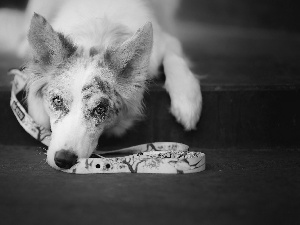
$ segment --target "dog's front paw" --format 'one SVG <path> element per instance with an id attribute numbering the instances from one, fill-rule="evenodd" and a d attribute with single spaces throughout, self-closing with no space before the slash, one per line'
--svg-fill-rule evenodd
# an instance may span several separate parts
<path id="1" fill-rule="evenodd" d="M 171 113 L 175 116 L 176 120 L 183 125 L 186 131 L 196 129 L 197 122 L 198 122 L 200 117 L 202 106 L 202 97 L 201 93 L 200 88 L 198 90 L 194 90 L 194 92 L 192 93 L 187 94 L 187 93 L 175 96 L 171 100 L 171 110 L 170 108 Z"/>

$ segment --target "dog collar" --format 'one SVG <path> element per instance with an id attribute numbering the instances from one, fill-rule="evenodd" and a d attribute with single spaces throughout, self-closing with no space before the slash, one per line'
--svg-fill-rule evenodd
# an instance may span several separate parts
<path id="1" fill-rule="evenodd" d="M 102 152 L 104 151 L 96 151 L 95 154 L 98 158 L 93 158 L 79 159 L 75 165 L 69 169 L 59 169 L 64 172 L 80 174 L 101 173 L 163 173 L 167 174 L 186 173 L 193 173 L 205 170 L 205 154 L 200 152 L 190 152 L 188 146 L 180 143 L 168 142 L 155 142 L 112 151 Z M 51 139 L 51 131 L 43 127 L 37 123 L 31 118 L 17 98 L 16 95 L 24 89 L 28 78 L 22 71 L 23 70 L 13 69 L 8 72 L 9 75 L 13 75 L 14 79 L 12 85 L 10 105 L 15 116 L 22 127 L 33 137 L 47 146 L 49 146 Z M 106 154 L 131 154 L 123 157 L 102 157 Z"/>

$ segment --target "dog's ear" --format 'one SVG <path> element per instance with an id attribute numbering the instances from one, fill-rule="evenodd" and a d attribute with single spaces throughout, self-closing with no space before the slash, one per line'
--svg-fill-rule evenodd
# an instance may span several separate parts
<path id="1" fill-rule="evenodd" d="M 128 84 L 139 83 L 140 80 L 142 87 L 144 82 L 147 78 L 147 73 L 152 49 L 153 41 L 153 30 L 151 22 L 148 22 L 141 28 L 130 38 L 118 47 L 114 49 L 108 49 L 105 54 L 104 57 L 105 62 L 112 71 L 114 71 L 117 76 L 117 81 Z"/>
<path id="2" fill-rule="evenodd" d="M 75 45 L 68 39 L 62 34 L 54 31 L 51 25 L 47 22 L 45 18 L 40 15 L 35 13 L 31 21 L 30 29 L 28 35 L 28 39 L 29 43 L 33 50 L 35 59 L 45 65 L 52 65 L 61 63 L 64 60 L 72 55 L 77 49 Z"/>

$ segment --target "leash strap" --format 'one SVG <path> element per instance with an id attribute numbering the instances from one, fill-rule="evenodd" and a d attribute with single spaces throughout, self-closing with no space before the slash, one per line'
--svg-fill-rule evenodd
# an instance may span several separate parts
<path id="1" fill-rule="evenodd" d="M 168 142 L 155 142 L 112 151 L 96 151 L 95 154 L 98 158 L 93 158 L 79 159 L 75 165 L 69 169 L 61 169 L 63 172 L 79 174 L 104 173 L 151 173 L 178 174 L 201 172 L 201 171 L 205 170 L 205 154 L 200 152 L 190 152 L 188 146 L 180 143 Z M 15 116 L 22 127 L 33 137 L 47 146 L 49 146 L 51 139 L 51 131 L 38 124 L 31 118 L 17 98 L 16 95 L 25 88 L 27 81 L 27 75 L 21 71 L 23 70 L 13 69 L 8 72 L 9 75 L 13 75 L 14 79 L 12 83 L 12 87 L 10 105 Z M 123 157 L 102 157 L 107 154 L 113 155 L 124 154 L 131 154 Z"/>

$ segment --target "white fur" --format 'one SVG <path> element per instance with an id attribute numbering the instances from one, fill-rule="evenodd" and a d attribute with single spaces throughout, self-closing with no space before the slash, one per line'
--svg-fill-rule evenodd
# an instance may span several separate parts
<path id="1" fill-rule="evenodd" d="M 165 87 L 169 93 L 171 98 L 171 112 L 176 118 L 179 123 L 183 124 L 186 130 L 196 129 L 196 125 L 200 117 L 201 110 L 202 106 L 202 97 L 199 82 L 195 76 L 190 70 L 187 62 L 183 57 L 183 55 L 180 43 L 177 39 L 171 36 L 166 35 L 167 44 L 167 48 L 164 56 L 163 63 L 166 76 Z"/>
<path id="2" fill-rule="evenodd" d="M 174 31 L 174 18 L 175 11 L 179 4 L 179 0 L 83 0 L 31 0 L 28 5 L 24 18 L 24 33 L 27 32 L 33 12 L 36 12 L 45 17 L 55 30 L 63 33 L 84 49 L 88 49 L 99 44 L 107 28 L 98 22 L 103 19 L 124 25 L 133 33 L 149 21 L 153 23 L 153 30 L 154 40 L 149 68 L 149 74 L 152 78 L 157 75 L 158 67 L 163 64 L 166 77 L 165 87 L 171 98 L 171 112 L 184 127 L 187 130 L 195 129 L 201 113 L 202 100 L 199 82 L 189 68 L 188 64 L 183 55 L 181 45 L 177 38 L 171 35 Z M 77 113 L 72 113 L 65 119 L 63 127 L 56 131 L 54 123 L 52 125 L 53 135 L 57 141 L 56 143 L 51 143 L 51 148 L 63 148 L 66 142 L 71 139 L 76 142 L 73 147 L 83 148 L 88 140 L 80 140 L 80 134 L 85 132 L 81 127 L 75 124 Z M 34 97 L 29 93 L 28 100 L 29 108 L 29 112 L 38 122 L 42 123 L 45 127 L 49 127 L 49 118 L 43 107 L 33 107 Z M 111 133 L 117 134 L 122 134 L 124 130 L 131 126 L 132 122 L 132 118 L 120 123 L 120 128 L 111 129 Z M 19 50 L 19 55 L 25 57 L 30 53 L 28 43 L 24 35 L 20 35 L 20 38 L 24 37 Z M 90 142 L 91 147 L 80 153 L 78 157 L 88 157 L 96 146 Z M 48 158 L 53 165 L 54 152 L 48 154 Z M 71 135 L 72 131 L 76 131 L 78 134 Z"/>

